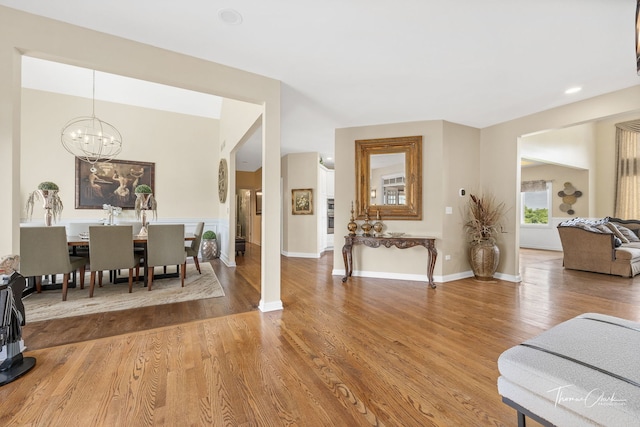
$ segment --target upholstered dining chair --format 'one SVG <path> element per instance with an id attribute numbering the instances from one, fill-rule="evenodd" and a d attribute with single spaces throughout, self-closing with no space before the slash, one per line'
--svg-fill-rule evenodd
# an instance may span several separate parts
<path id="1" fill-rule="evenodd" d="M 184 245 L 185 237 L 183 224 L 149 224 L 148 231 L 147 248 L 145 262 L 145 266 L 147 273 L 147 287 L 150 292 L 152 287 L 155 266 L 180 265 L 181 286 L 184 287 L 184 281 L 186 274 L 186 250 Z"/>
<path id="2" fill-rule="evenodd" d="M 90 285 L 89 298 L 93 297 L 95 285 L 96 273 L 99 273 L 98 280 L 99 287 L 102 287 L 102 278 L 104 270 L 113 271 L 124 269 L 129 269 L 129 293 L 132 293 L 133 279 L 133 269 L 136 268 L 136 281 L 139 280 L 139 271 L 141 254 L 136 254 L 134 250 L 132 226 L 127 226 L 117 225 L 115 226 L 93 226 L 89 228 L 90 278 Z"/>
<path id="3" fill-rule="evenodd" d="M 187 257 L 192 257 L 197 270 L 201 274 L 198 257 L 200 248 L 201 241 L 203 233 L 204 226 L 204 222 L 198 222 L 194 234 L 195 239 L 191 241 L 191 245 L 186 247 Z"/>
<path id="4" fill-rule="evenodd" d="M 88 261 L 87 257 L 69 256 L 65 227 L 59 226 L 48 226 L 43 227 L 20 227 L 20 273 L 25 277 L 36 277 L 36 290 L 40 294 L 42 275 L 48 275 L 63 274 L 62 293 L 62 300 L 66 301 L 68 288 L 69 274 L 79 269 L 80 274 L 80 288 L 84 289 L 84 281 L 85 267 Z"/>

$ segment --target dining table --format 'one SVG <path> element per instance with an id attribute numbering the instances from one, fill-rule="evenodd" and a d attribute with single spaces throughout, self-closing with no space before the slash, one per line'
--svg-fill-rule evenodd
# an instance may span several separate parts
<path id="1" fill-rule="evenodd" d="M 67 240 L 68 246 L 72 248 L 72 254 L 77 254 L 77 248 L 89 246 L 89 238 L 87 237 L 77 235 L 71 236 L 67 235 Z M 134 246 L 143 249 L 144 253 L 143 257 L 146 261 L 147 247 L 147 236 L 143 235 L 132 235 L 132 242 Z M 162 274 L 154 274 L 154 279 L 179 277 L 179 266 L 176 266 L 176 272 L 167 272 L 166 265 Z M 110 272 L 112 282 L 115 283 L 128 282 L 128 277 L 118 278 L 116 272 Z M 192 233 L 185 233 L 185 242 L 192 241 L 197 237 Z M 146 285 L 146 268 L 142 268 L 143 274 L 143 281 L 145 287 Z"/>

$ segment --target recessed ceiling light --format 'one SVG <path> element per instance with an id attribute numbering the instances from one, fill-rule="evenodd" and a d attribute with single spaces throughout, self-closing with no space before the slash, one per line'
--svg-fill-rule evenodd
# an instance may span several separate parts
<path id="1" fill-rule="evenodd" d="M 582 89 L 582 87 L 574 87 L 567 89 L 565 92 L 565 94 L 574 94 L 580 92 Z"/>
<path id="2" fill-rule="evenodd" d="M 218 16 L 221 21 L 229 25 L 239 25 L 243 19 L 241 14 L 238 11 L 228 8 L 218 10 Z"/>

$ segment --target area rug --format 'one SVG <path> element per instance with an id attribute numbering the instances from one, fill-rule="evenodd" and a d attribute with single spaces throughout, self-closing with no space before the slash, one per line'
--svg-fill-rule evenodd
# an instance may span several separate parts
<path id="1" fill-rule="evenodd" d="M 102 289 L 96 285 L 93 298 L 89 298 L 89 273 L 85 277 L 85 289 L 71 288 L 68 291 L 67 301 L 62 301 L 61 290 L 44 291 L 40 294 L 34 293 L 23 299 L 27 323 L 33 322 L 75 316 L 147 306 L 159 305 L 192 300 L 220 297 L 225 295 L 211 265 L 207 263 L 201 263 L 202 274 L 198 274 L 194 264 L 187 264 L 187 270 L 184 289 L 180 283 L 180 278 L 154 279 L 152 290 L 148 291 L 141 282 L 134 282 L 132 294 L 128 293 L 128 282 L 115 284 L 108 283 L 108 277 L 105 272 Z"/>

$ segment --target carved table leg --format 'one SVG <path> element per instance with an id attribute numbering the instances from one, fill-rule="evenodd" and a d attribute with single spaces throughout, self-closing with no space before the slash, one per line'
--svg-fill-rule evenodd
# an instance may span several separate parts
<path id="1" fill-rule="evenodd" d="M 433 274 L 436 262 L 437 256 L 437 250 L 431 244 L 428 248 L 428 278 L 430 287 L 436 289 L 436 284 L 433 279 Z"/>
<path id="2" fill-rule="evenodd" d="M 352 245 L 348 244 L 345 244 L 342 249 L 343 258 L 345 267 L 345 275 L 342 279 L 343 284 L 347 280 L 352 274 Z"/>

